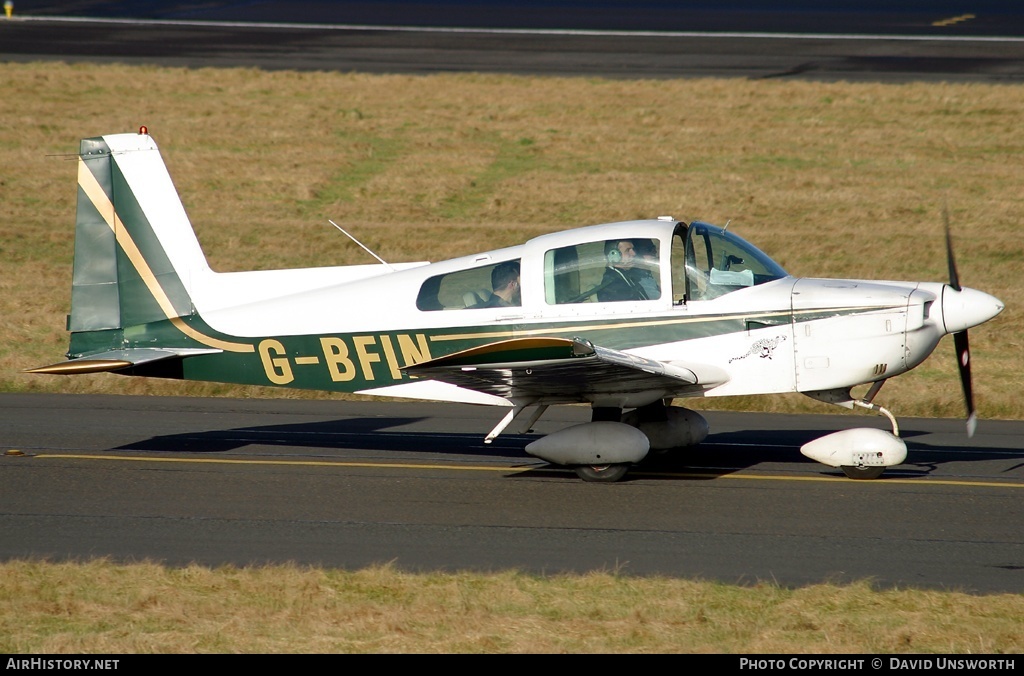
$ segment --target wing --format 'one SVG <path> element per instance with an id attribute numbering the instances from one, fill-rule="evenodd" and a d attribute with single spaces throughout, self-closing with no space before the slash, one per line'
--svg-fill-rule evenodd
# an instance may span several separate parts
<path id="1" fill-rule="evenodd" d="M 550 403 L 592 401 L 595 397 L 663 391 L 663 396 L 692 396 L 726 382 L 729 378 L 722 370 L 711 366 L 676 362 L 667 363 L 597 346 L 581 338 L 568 339 L 551 337 L 514 339 L 488 344 L 406 367 L 404 371 L 411 376 L 436 380 L 471 390 L 512 400 L 526 400 Z"/>

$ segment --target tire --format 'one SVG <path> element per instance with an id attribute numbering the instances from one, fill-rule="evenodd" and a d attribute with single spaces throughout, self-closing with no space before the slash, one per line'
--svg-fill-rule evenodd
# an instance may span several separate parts
<path id="1" fill-rule="evenodd" d="M 886 468 L 883 466 L 859 467 L 855 466 L 841 466 L 841 469 L 848 478 L 858 480 L 871 480 L 879 478 Z"/>
<path id="2" fill-rule="evenodd" d="M 627 462 L 622 464 L 597 465 L 593 466 L 589 465 L 581 465 L 574 468 L 576 473 L 583 481 L 590 482 L 616 482 L 623 478 L 627 472 L 630 466 Z"/>

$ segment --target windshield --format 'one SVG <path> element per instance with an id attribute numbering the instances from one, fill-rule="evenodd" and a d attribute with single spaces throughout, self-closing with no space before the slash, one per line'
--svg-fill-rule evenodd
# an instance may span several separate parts
<path id="1" fill-rule="evenodd" d="M 673 288 L 673 301 L 679 303 L 689 300 L 709 300 L 737 290 L 761 284 L 788 276 L 785 270 L 757 248 L 740 237 L 716 226 L 701 222 L 694 222 L 687 226 L 677 226 L 673 239 L 672 256 Z"/>

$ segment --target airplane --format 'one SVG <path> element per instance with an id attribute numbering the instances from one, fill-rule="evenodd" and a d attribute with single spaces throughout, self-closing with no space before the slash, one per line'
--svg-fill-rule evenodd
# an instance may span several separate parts
<path id="1" fill-rule="evenodd" d="M 805 443 L 800 452 L 855 479 L 873 479 L 907 458 L 894 414 L 873 401 L 884 382 L 923 363 L 946 334 L 953 334 L 971 435 L 975 424 L 967 331 L 997 316 L 1005 306 L 997 297 L 960 285 L 946 217 L 949 283 L 797 278 L 727 227 L 667 217 L 595 225 L 537 236 L 523 244 L 439 262 L 385 263 L 365 265 L 219 273 L 210 268 L 154 140 L 144 126 L 137 132 L 82 139 L 79 156 L 75 248 L 67 361 L 27 370 L 39 374 L 100 373 L 311 389 L 508 407 L 506 415 L 484 438 L 489 444 L 515 421 L 527 431 L 551 404 L 590 404 L 592 420 L 543 436 L 525 446 L 525 452 L 555 465 L 570 467 L 583 481 L 616 482 L 647 455 L 699 444 L 710 432 L 704 416 L 674 403 L 679 398 L 798 393 L 847 408 L 864 407 L 887 417 L 893 430 L 853 427 Z M 853 396 L 853 388 L 869 385 L 864 396 Z"/>

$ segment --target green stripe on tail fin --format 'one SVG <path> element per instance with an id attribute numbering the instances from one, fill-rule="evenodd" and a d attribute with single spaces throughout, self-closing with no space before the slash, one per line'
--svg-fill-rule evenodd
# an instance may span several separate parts
<path id="1" fill-rule="evenodd" d="M 194 314 L 186 285 L 187 279 L 195 272 L 207 271 L 208 267 L 155 143 L 146 134 L 121 134 L 82 141 L 80 161 L 75 257 L 70 328 L 73 332 L 120 328 Z M 174 243 L 174 252 L 167 251 L 163 240 Z M 171 261 L 170 253 L 176 254 L 177 261 Z"/>

